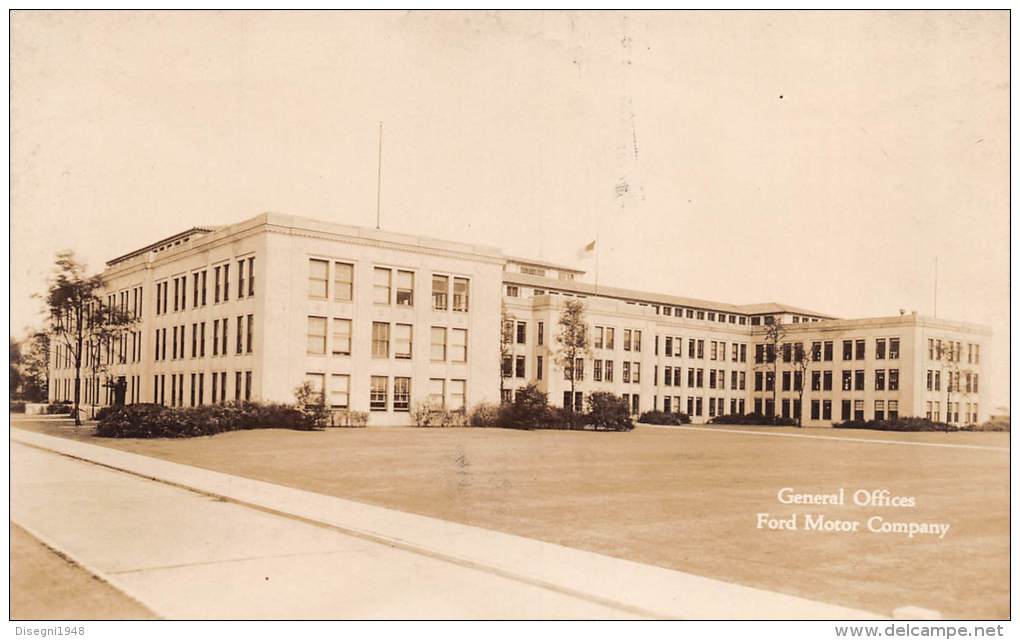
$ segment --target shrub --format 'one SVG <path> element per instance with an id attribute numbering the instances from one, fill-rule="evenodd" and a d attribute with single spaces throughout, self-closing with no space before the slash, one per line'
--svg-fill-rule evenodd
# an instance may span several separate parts
<path id="1" fill-rule="evenodd" d="M 981 424 L 969 425 L 962 428 L 962 430 L 980 432 L 1010 432 L 1010 420 L 1007 418 L 996 418 Z"/>
<path id="2" fill-rule="evenodd" d="M 772 416 L 752 412 L 747 414 L 728 414 L 712 418 L 708 423 L 715 424 L 728 424 L 747 425 L 770 426 L 797 426 L 797 420 L 793 418 L 784 417 L 780 415 Z"/>
<path id="3" fill-rule="evenodd" d="M 294 393 L 297 407 L 311 425 L 319 427 L 324 426 L 330 421 L 330 412 L 325 404 L 324 393 L 315 391 L 310 383 L 306 381 L 295 389 Z"/>
<path id="4" fill-rule="evenodd" d="M 354 411 L 347 409 L 334 409 L 329 412 L 328 425 L 333 427 L 356 428 L 361 428 L 367 426 L 368 416 L 368 412 Z"/>
<path id="5" fill-rule="evenodd" d="M 45 413 L 51 415 L 55 415 L 70 414 L 74 408 L 69 404 L 61 402 L 62 403 L 52 403 L 47 405 L 46 408 Z"/>
<path id="6" fill-rule="evenodd" d="M 619 396 L 606 392 L 592 392 L 588 398 L 588 412 L 584 417 L 584 422 L 591 425 L 597 430 L 622 431 L 629 431 L 633 429 L 633 425 L 630 415 L 628 404 Z"/>
<path id="7" fill-rule="evenodd" d="M 515 394 L 514 402 L 504 407 L 502 419 L 504 427 L 521 428 L 542 428 L 546 422 L 558 418 L 550 413 L 548 403 L 547 394 L 539 390 L 537 386 L 532 383 L 518 390 Z"/>
<path id="8" fill-rule="evenodd" d="M 169 438 L 202 436 L 237 430 L 264 428 L 283 428 L 301 430 L 312 430 L 317 426 L 305 413 L 293 406 L 279 403 L 234 402 L 225 404 L 180 408 L 173 408 L 155 404 L 137 404 L 104 408 L 97 416 L 97 435 L 103 437 L 132 438 Z"/>
<path id="9" fill-rule="evenodd" d="M 854 429 L 865 429 L 900 432 L 933 432 L 956 431 L 962 429 L 942 422 L 936 422 L 926 418 L 912 417 L 901 417 L 891 420 L 873 420 L 867 421 L 851 420 L 833 424 L 833 428 Z"/>
<path id="10" fill-rule="evenodd" d="M 468 424 L 473 427 L 485 427 L 489 428 L 501 426 L 502 408 L 501 406 L 489 403 L 480 403 L 473 408 L 468 415 Z"/>
<path id="11" fill-rule="evenodd" d="M 21 401 L 10 402 L 10 413 L 25 413 L 26 403 Z"/>
<path id="12" fill-rule="evenodd" d="M 680 425 L 690 423 L 690 417 L 685 413 L 674 413 L 658 411 L 649 411 L 640 415 L 638 419 L 638 423 L 661 425 Z"/>

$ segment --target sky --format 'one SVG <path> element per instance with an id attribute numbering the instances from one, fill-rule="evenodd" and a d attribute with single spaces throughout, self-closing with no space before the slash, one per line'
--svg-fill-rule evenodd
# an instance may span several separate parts
<path id="1" fill-rule="evenodd" d="M 843 317 L 875 317 L 909 311 L 933 315 L 938 260 L 937 317 L 988 325 L 993 331 L 984 379 L 995 405 L 1008 405 L 1009 293 L 1009 25 L 1007 12 L 171 12 L 14 12 L 11 18 L 11 334 L 41 323 L 35 294 L 44 290 L 56 251 L 71 248 L 96 271 L 106 260 L 192 226 L 229 224 L 268 210 L 363 226 L 375 226 L 380 121 L 383 125 L 381 228 L 494 246 L 508 253 L 595 269 L 578 250 L 597 237 L 599 283 L 735 303 L 778 301 Z"/>

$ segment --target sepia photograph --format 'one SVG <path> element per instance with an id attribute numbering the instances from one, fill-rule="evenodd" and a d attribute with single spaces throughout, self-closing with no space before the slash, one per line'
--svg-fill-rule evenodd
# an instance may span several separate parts
<path id="1" fill-rule="evenodd" d="M 1010 559 L 1010 10 L 9 10 L 9 614 L 11 635 L 88 635 L 88 623 L 134 621 L 131 633 L 182 632 L 173 621 L 828 621 L 827 636 L 1001 635 L 1011 618 Z"/>

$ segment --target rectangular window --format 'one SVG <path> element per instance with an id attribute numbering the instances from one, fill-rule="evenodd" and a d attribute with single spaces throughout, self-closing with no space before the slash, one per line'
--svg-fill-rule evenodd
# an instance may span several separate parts
<path id="1" fill-rule="evenodd" d="M 615 328 L 607 327 L 606 330 L 605 349 L 610 350 L 615 350 Z"/>
<path id="2" fill-rule="evenodd" d="M 446 355 L 447 329 L 444 327 L 431 327 L 431 361 L 446 361 Z"/>
<path id="3" fill-rule="evenodd" d="M 889 344 L 888 359 L 899 359 L 900 339 L 898 338 L 889 338 Z M 890 418 L 893 411 L 890 408 Z"/>
<path id="4" fill-rule="evenodd" d="M 886 346 L 887 342 L 885 338 L 877 338 L 875 342 L 875 359 L 885 359 L 886 353 Z"/>
<path id="5" fill-rule="evenodd" d="M 604 327 L 597 326 L 594 327 L 593 340 L 593 348 L 599 349 L 603 349 L 604 339 Z M 667 341 L 667 345 L 669 344 Z"/>
<path id="6" fill-rule="evenodd" d="M 539 321 L 537 325 L 537 344 L 541 347 L 544 343 L 544 322 Z"/>
<path id="7" fill-rule="evenodd" d="M 386 411 L 388 406 L 388 378 L 384 376 L 371 376 L 370 397 L 370 411 Z"/>
<path id="8" fill-rule="evenodd" d="M 874 420 L 885 420 L 885 400 L 874 400 Z"/>
<path id="9" fill-rule="evenodd" d="M 859 391 L 863 391 L 865 386 L 865 372 L 862 370 L 855 370 L 854 375 L 854 390 Z"/>
<path id="10" fill-rule="evenodd" d="M 223 265 L 223 300 L 228 302 L 229 298 L 229 263 Z"/>
<path id="11" fill-rule="evenodd" d="M 239 299 L 244 297 L 246 289 L 245 284 L 245 260 L 242 259 L 237 261 L 238 273 L 238 285 L 237 298 Z"/>
<path id="12" fill-rule="evenodd" d="M 408 324 L 396 324 L 394 328 L 394 357 L 398 359 L 408 359 L 412 358 L 413 326 Z M 394 402 L 396 402 L 396 389 L 395 391 Z"/>
<path id="13" fill-rule="evenodd" d="M 610 360 L 605 360 L 605 382 L 613 382 L 614 374 L 614 363 Z"/>
<path id="14" fill-rule="evenodd" d="M 349 302 L 353 300 L 353 291 L 354 265 L 349 263 L 339 262 L 333 262 L 333 269 L 334 301 Z M 321 286 L 322 293 L 321 297 L 326 298 L 326 284 L 324 280 Z M 321 273 L 325 279 L 326 274 L 324 268 Z"/>
<path id="15" fill-rule="evenodd" d="M 843 345 L 842 354 L 842 360 L 849 360 L 853 359 L 853 340 L 844 340 L 842 344 Z"/>
<path id="16" fill-rule="evenodd" d="M 861 360 L 865 359 L 866 345 L 866 340 L 860 339 L 855 341 L 855 360 Z"/>
<path id="17" fill-rule="evenodd" d="M 428 403 L 434 408 L 441 409 L 445 407 L 445 380 L 443 379 L 434 378 L 429 380 L 428 395 Z"/>
<path id="18" fill-rule="evenodd" d="M 410 387 L 411 379 L 408 377 L 394 377 L 393 404 L 393 410 L 397 412 L 407 412 L 410 408 Z"/>
<path id="19" fill-rule="evenodd" d="M 245 379 L 245 387 L 244 398 L 247 402 L 251 400 L 252 392 L 252 371 L 246 371 L 244 375 Z"/>
<path id="20" fill-rule="evenodd" d="M 254 295 L 254 285 L 255 281 L 254 266 L 254 257 L 249 257 L 247 261 L 248 263 L 248 296 Z"/>
<path id="21" fill-rule="evenodd" d="M 811 420 L 820 420 L 820 404 L 819 400 L 811 400 L 811 412 L 810 414 Z"/>
<path id="22" fill-rule="evenodd" d="M 450 361 L 462 363 L 467 361 L 467 329 L 457 328 L 450 329 Z"/>
<path id="23" fill-rule="evenodd" d="M 392 271 L 387 268 L 375 267 L 373 271 L 373 303 L 379 305 L 388 305 L 391 303 Z"/>
<path id="24" fill-rule="evenodd" d="M 888 400 L 888 416 L 890 420 L 894 420 L 898 419 L 898 400 Z"/>
<path id="25" fill-rule="evenodd" d="M 841 401 L 841 420 L 851 420 L 851 401 L 848 399 Z"/>
<path id="26" fill-rule="evenodd" d="M 333 334 L 332 355 L 351 355 L 352 331 L 352 321 L 348 319 L 333 318 Z"/>
<path id="27" fill-rule="evenodd" d="M 885 390 L 885 370 L 881 369 L 877 369 L 875 372 L 875 390 Z"/>
<path id="28" fill-rule="evenodd" d="M 323 299 L 327 298 L 328 278 L 329 262 L 325 260 L 311 259 L 309 262 L 309 297 L 316 299 Z M 216 298 L 218 302 L 218 273 L 215 277 L 216 283 Z"/>
<path id="29" fill-rule="evenodd" d="M 514 373 L 515 377 L 520 378 L 525 378 L 526 357 L 522 355 L 516 355 L 515 358 L 515 366 Z"/>
<path id="30" fill-rule="evenodd" d="M 847 391 L 852 390 L 852 371 L 848 370 L 842 370 L 842 390 Z"/>
<path id="31" fill-rule="evenodd" d="M 198 271 L 193 274 L 193 308 L 199 307 L 199 299 L 200 279 L 200 275 Z"/>
<path id="32" fill-rule="evenodd" d="M 864 400 L 854 400 L 854 419 L 858 421 L 864 421 Z"/>
<path id="33" fill-rule="evenodd" d="M 350 376 L 343 374 L 332 374 L 330 388 L 330 407 L 337 409 L 345 409 L 349 408 L 350 387 Z"/>
<path id="34" fill-rule="evenodd" d="M 246 344 L 246 353 L 253 353 L 253 343 L 254 319 L 253 314 L 248 314 L 247 317 Z"/>
<path id="35" fill-rule="evenodd" d="M 466 406 L 466 380 L 460 379 L 452 379 L 450 382 L 449 407 L 450 411 L 463 411 Z"/>
<path id="36" fill-rule="evenodd" d="M 193 358 L 197 357 L 197 341 L 198 327 L 197 323 L 192 323 L 191 356 Z"/>
<path id="37" fill-rule="evenodd" d="M 243 352 L 244 316 L 237 316 L 235 345 L 236 347 L 236 354 L 240 354 Z"/>
<path id="38" fill-rule="evenodd" d="M 641 351 L 641 342 L 642 332 L 639 330 L 634 330 L 633 339 L 633 349 L 636 353 Z"/>
<path id="39" fill-rule="evenodd" d="M 467 278 L 455 277 L 453 283 L 453 311 L 467 312 L 469 303 L 469 282 Z"/>
<path id="40" fill-rule="evenodd" d="M 310 354 L 324 355 L 326 352 L 326 317 L 308 316 L 307 341 L 307 352 Z M 215 328 L 216 326 L 214 321 L 214 343 L 215 341 Z"/>
<path id="41" fill-rule="evenodd" d="M 898 373 L 899 373 L 898 369 L 890 369 L 888 372 L 888 388 L 890 391 L 894 391 L 898 390 Z M 975 392 L 976 390 L 976 374 L 975 376 Z"/>
<path id="42" fill-rule="evenodd" d="M 433 275 L 432 281 L 433 310 L 442 310 L 444 311 L 448 309 L 449 277 L 440 275 Z"/>
<path id="43" fill-rule="evenodd" d="M 593 360 L 593 381 L 602 381 L 602 360 L 598 359 Z"/>
<path id="44" fill-rule="evenodd" d="M 622 381 L 625 383 L 630 383 L 631 369 L 631 363 L 624 361 L 622 367 Z M 569 370 L 566 374 L 566 379 L 570 380 L 569 379 Z"/>
<path id="45" fill-rule="evenodd" d="M 381 322 L 373 322 L 372 331 L 372 358 L 381 359 L 389 358 L 390 327 L 389 323 Z"/>
<path id="46" fill-rule="evenodd" d="M 632 329 L 624 329 L 623 336 L 623 351 L 632 351 Z"/>
<path id="47" fill-rule="evenodd" d="M 515 342 L 518 344 L 526 344 L 526 332 L 527 326 L 526 322 L 521 321 L 517 321 L 516 325 Z"/>
<path id="48" fill-rule="evenodd" d="M 537 356 L 536 361 L 536 380 L 543 380 L 543 356 Z"/>
<path id="49" fill-rule="evenodd" d="M 413 306 L 414 292 L 414 273 L 410 271 L 397 270 L 396 297 L 396 304 L 399 306 Z"/>

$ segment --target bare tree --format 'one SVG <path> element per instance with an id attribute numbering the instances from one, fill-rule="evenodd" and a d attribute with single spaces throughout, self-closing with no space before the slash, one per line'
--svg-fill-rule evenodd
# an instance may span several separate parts
<path id="1" fill-rule="evenodd" d="M 76 427 L 80 426 L 81 378 L 83 363 L 87 351 L 96 344 L 107 344 L 114 334 L 125 329 L 134 321 L 127 313 L 103 303 L 101 296 L 105 283 L 101 275 L 88 276 L 84 265 L 77 260 L 72 252 L 57 253 L 54 276 L 46 296 L 48 311 L 47 329 L 51 339 L 64 348 L 74 369 L 73 413 Z"/>
<path id="2" fill-rule="evenodd" d="M 500 359 L 500 402 L 503 402 L 505 385 L 505 381 L 512 376 L 512 362 L 514 338 L 514 327 L 516 318 L 508 309 L 504 300 L 501 305 Z"/>
<path id="3" fill-rule="evenodd" d="M 575 374 L 576 363 L 579 358 L 590 357 L 589 335 L 584 306 L 580 301 L 568 300 L 565 304 L 558 321 L 559 330 L 556 336 L 557 349 L 554 355 L 556 363 L 565 371 L 570 383 L 571 401 L 568 409 L 573 412 L 577 376 Z"/>
<path id="4" fill-rule="evenodd" d="M 941 369 L 945 385 L 946 397 L 945 418 L 946 430 L 948 433 L 951 417 L 951 400 L 954 391 L 960 395 L 959 383 L 960 369 L 959 356 L 952 341 L 947 340 L 936 343 L 936 356 L 941 364 Z"/>
<path id="5" fill-rule="evenodd" d="M 775 416 L 777 403 L 778 383 L 778 368 L 780 344 L 787 334 L 786 328 L 780 317 L 776 316 L 771 324 L 766 324 L 763 336 L 764 353 L 763 362 L 756 363 L 756 367 L 762 367 L 772 374 L 772 391 L 773 406 L 771 418 Z"/>
<path id="6" fill-rule="evenodd" d="M 792 361 L 795 380 L 799 376 L 800 384 L 795 386 L 798 393 L 798 402 L 800 409 L 797 415 L 797 426 L 802 428 L 802 419 L 804 411 L 803 397 L 810 366 L 812 362 L 812 354 L 804 348 L 803 343 L 796 343 L 793 350 Z"/>

